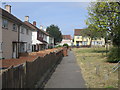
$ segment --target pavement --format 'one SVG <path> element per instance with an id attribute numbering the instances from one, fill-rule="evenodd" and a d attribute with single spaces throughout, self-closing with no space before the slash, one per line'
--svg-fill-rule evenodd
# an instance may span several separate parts
<path id="1" fill-rule="evenodd" d="M 85 82 L 82 76 L 80 67 L 78 65 L 76 61 L 76 59 L 73 52 L 71 51 L 69 51 L 68 54 L 69 55 L 63 58 L 63 59 L 57 67 L 55 71 L 50 78 L 46 84 L 44 88 L 86 88 Z"/>

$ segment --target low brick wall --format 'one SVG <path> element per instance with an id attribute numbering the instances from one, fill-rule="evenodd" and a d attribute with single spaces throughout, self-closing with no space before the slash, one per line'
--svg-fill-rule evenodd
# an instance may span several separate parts
<path id="1" fill-rule="evenodd" d="M 2 88 L 34 88 L 37 83 L 50 68 L 62 59 L 63 55 L 63 49 L 60 49 L 60 50 L 52 52 L 50 52 L 43 57 L 39 57 L 41 56 L 37 57 L 34 61 L 27 61 L 24 63 L 17 66 L 12 66 L 2 72 Z"/>

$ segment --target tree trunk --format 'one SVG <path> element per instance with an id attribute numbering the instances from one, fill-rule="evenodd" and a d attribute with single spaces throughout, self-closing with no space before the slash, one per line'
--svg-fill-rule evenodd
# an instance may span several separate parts
<path id="1" fill-rule="evenodd" d="M 89 47 L 90 46 L 91 48 L 93 38 L 91 38 L 90 43 Z"/>

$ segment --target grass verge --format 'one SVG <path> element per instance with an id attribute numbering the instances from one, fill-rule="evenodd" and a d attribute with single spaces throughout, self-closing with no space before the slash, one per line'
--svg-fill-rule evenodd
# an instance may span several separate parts
<path id="1" fill-rule="evenodd" d="M 83 77 L 86 82 L 87 87 L 90 88 L 108 88 L 106 87 L 111 88 L 118 88 L 118 71 L 114 72 L 111 71 L 113 71 L 112 68 L 115 64 L 116 66 L 116 63 L 110 63 L 106 62 L 107 58 L 105 57 L 106 55 L 105 49 L 103 48 L 96 48 L 98 49 L 92 48 L 74 48 L 73 50 L 76 56 L 78 64 L 79 64 L 82 71 L 82 73 Z"/>

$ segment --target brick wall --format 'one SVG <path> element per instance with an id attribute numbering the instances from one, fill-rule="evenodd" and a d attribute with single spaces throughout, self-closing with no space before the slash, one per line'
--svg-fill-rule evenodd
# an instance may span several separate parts
<path id="1" fill-rule="evenodd" d="M 51 52 L 47 54 L 43 57 L 40 57 L 40 56 L 36 59 L 32 61 L 27 61 L 24 63 L 15 67 L 13 66 L 9 67 L 8 69 L 3 71 L 2 74 L 2 88 L 34 88 L 38 81 L 43 77 L 46 72 L 50 69 L 58 62 L 62 59 L 63 55 L 63 51 L 61 48 L 61 50 L 53 52 Z"/>

